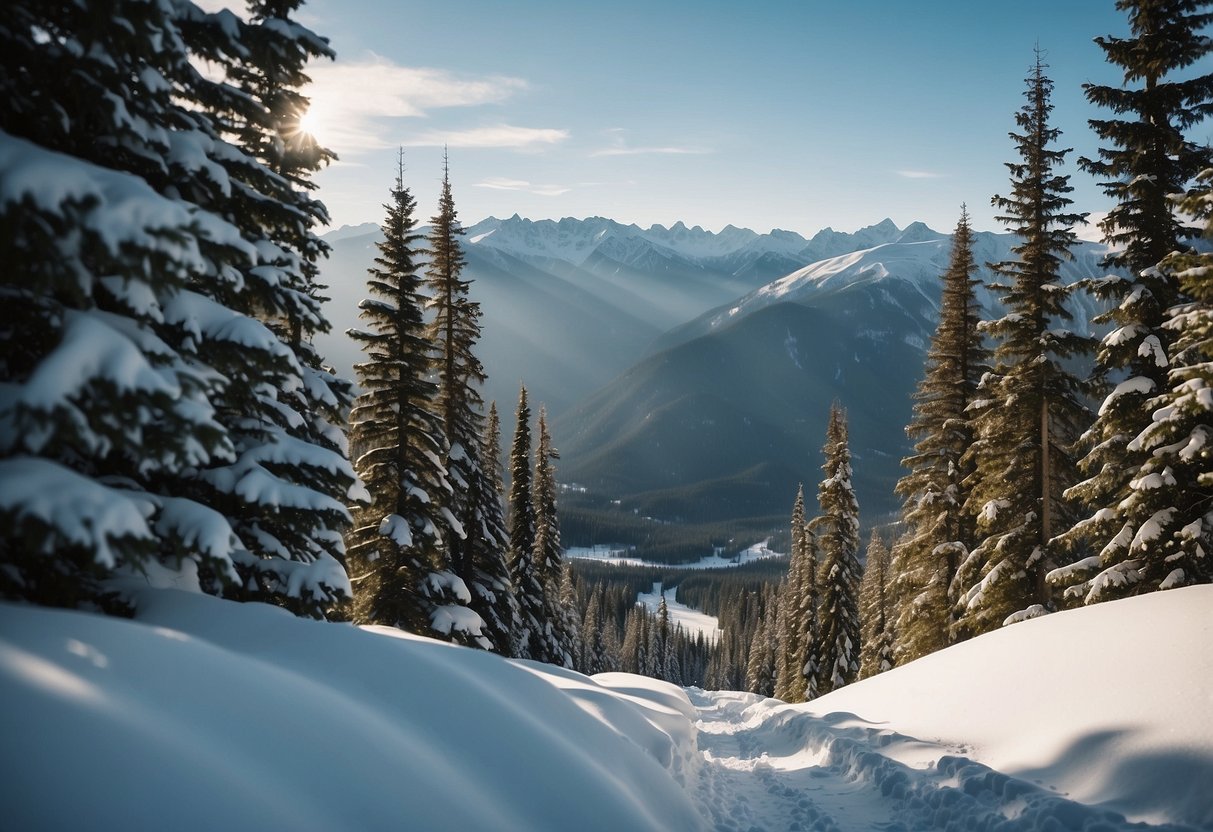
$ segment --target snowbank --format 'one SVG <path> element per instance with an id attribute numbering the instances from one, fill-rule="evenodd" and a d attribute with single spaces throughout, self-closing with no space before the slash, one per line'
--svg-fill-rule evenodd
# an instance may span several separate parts
<path id="1" fill-rule="evenodd" d="M 864 740 L 883 756 L 921 770 L 937 763 L 936 775 L 957 778 L 994 776 L 1046 787 L 1077 802 L 1112 810 L 1136 821 L 1182 823 L 1213 830 L 1213 612 L 1213 586 L 1198 586 L 1145 595 L 1029 620 L 958 645 L 792 709 L 822 718 L 837 728 L 863 728 L 877 733 Z"/>
<path id="2" fill-rule="evenodd" d="M 4 826 L 13 829 L 237 830 L 466 829 L 489 830 L 693 830 L 705 827 L 682 787 L 693 774 L 694 732 L 685 695 L 668 684 L 624 676 L 596 680 L 544 665 L 516 662 L 383 628 L 361 628 L 300 620 L 278 609 L 159 589 L 139 597 L 137 622 L 56 610 L 0 605 L 0 776 L 5 784 Z"/>

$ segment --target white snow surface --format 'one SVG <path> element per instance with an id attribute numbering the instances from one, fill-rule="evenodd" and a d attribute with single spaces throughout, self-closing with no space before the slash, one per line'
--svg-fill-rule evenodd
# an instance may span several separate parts
<path id="1" fill-rule="evenodd" d="M 983 830 L 1112 832 L 1162 824 L 1172 829 L 1213 829 L 1213 615 L 1213 585 L 1165 591 L 1029 620 L 956 646 L 799 706 L 746 693 L 700 691 L 624 674 L 584 675 L 543 664 L 513 661 L 380 627 L 364 628 L 296 619 L 280 609 L 161 589 L 137 595 L 137 620 L 0 604 L 0 773 L 6 785 L 5 823 L 16 829 L 573 830 Z"/>
<path id="2" fill-rule="evenodd" d="M 638 594 L 637 603 L 644 605 L 649 612 L 654 614 L 658 612 L 661 597 L 664 595 L 672 627 L 681 626 L 685 632 L 693 636 L 702 633 L 710 643 L 717 641 L 722 633 L 716 617 L 677 601 L 677 587 L 663 589 L 660 583 L 656 583 L 652 592 Z"/>

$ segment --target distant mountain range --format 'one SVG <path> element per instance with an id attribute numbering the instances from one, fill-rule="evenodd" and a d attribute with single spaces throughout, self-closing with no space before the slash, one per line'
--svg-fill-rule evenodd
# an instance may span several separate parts
<path id="1" fill-rule="evenodd" d="M 519 382 L 525 380 L 533 402 L 545 402 L 554 420 L 554 440 L 562 452 L 559 476 L 620 501 L 621 507 L 664 519 L 698 521 L 786 514 L 798 481 L 813 495 L 829 403 L 837 397 L 849 411 L 860 509 L 869 517 L 891 511 L 911 399 L 936 320 L 941 275 L 950 253 L 949 236 L 916 222 L 902 229 L 888 219 L 851 234 L 824 229 L 810 238 L 780 229 L 765 235 L 730 225 L 717 234 L 680 223 L 642 228 L 601 218 L 532 221 L 516 217 L 485 220 L 466 229 L 467 276 L 485 315 L 480 354 L 489 374 L 484 397 L 497 400 L 508 431 Z M 380 231 L 368 225 L 338 229 L 327 236 L 334 253 L 321 272 L 333 300 L 327 309 L 335 331 L 319 340 L 320 349 L 345 373 L 360 357 L 344 330 L 357 324 L 356 313 Z M 1064 271 L 1068 279 L 1097 274 L 1103 246 L 1082 244 Z M 975 254 L 979 263 L 1008 258 L 1014 236 L 978 233 Z M 1084 326 L 1091 309 L 1081 309 L 1077 326 Z"/>

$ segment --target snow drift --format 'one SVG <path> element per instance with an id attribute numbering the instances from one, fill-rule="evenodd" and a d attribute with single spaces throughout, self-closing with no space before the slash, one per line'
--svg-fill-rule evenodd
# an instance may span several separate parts
<path id="1" fill-rule="evenodd" d="M 0 774 L 6 786 L 5 829 L 582 830 L 969 830 L 1127 830 L 1144 823 L 1213 830 L 1213 586 L 1196 586 L 1052 615 L 1003 629 L 799 706 L 744 693 L 709 693 L 619 673 L 589 677 L 545 665 L 514 661 L 393 631 L 299 620 L 278 609 L 167 590 L 142 592 L 136 621 L 0 604 Z"/>

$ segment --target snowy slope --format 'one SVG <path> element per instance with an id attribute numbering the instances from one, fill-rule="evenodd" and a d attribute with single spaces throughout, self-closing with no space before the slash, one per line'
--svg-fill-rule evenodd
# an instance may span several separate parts
<path id="1" fill-rule="evenodd" d="M 163 590 L 144 595 L 137 622 L 46 609 L 0 606 L 0 771 L 6 796 L 0 828 L 16 830 L 318 830 L 641 830 L 700 829 L 704 826 L 679 784 L 694 741 L 686 697 L 668 684 L 625 676 L 623 690 L 548 666 L 518 663 L 385 629 L 370 631 L 297 619 L 279 609 Z"/>
<path id="2" fill-rule="evenodd" d="M 298 620 L 277 609 L 164 590 L 144 592 L 136 621 L 0 604 L 0 760 L 6 829 L 578 830 L 965 830 L 1117 832 L 1147 823 L 1171 830 L 1213 828 L 1213 586 L 1198 586 L 1047 616 L 987 635 L 800 706 L 749 694 L 687 690 L 623 673 L 592 677 L 416 638 L 396 631 Z"/>
<path id="3" fill-rule="evenodd" d="M 701 714 L 699 745 L 711 765 L 699 783 L 714 796 L 708 804 L 717 818 L 729 814 L 729 803 L 745 805 L 745 822 L 806 829 L 896 829 L 1117 830 L 1136 822 L 1183 825 L 1175 828 L 1213 830 L 1213 586 L 1196 586 L 1046 616 L 991 633 L 799 706 L 747 694 L 691 692 Z"/>
<path id="4" fill-rule="evenodd" d="M 699 326 L 691 326 L 696 334 L 712 329 L 776 303 L 787 301 L 809 303 L 825 294 L 854 286 L 894 279 L 906 281 L 916 286 L 933 305 L 938 303 L 940 276 L 947 267 L 951 249 L 951 236 L 933 231 L 921 223 L 912 223 L 893 241 L 819 260 L 755 290 L 727 308 L 708 314 Z M 979 232 L 974 235 L 974 255 L 983 284 L 978 290 L 978 301 L 986 311 L 997 308 L 996 295 L 985 286 L 994 277 L 985 264 L 1015 258 L 1010 249 L 1018 239 L 1012 235 Z M 1073 249 L 1074 259 L 1063 263 L 1061 269 L 1063 280 L 1068 283 L 1083 277 L 1099 276 L 1106 273 L 1098 263 L 1106 252 L 1106 246 L 1083 241 Z M 1074 322 L 1075 329 L 1084 330 L 1095 307 L 1089 299 L 1078 297 L 1072 310 L 1081 312 Z"/>

